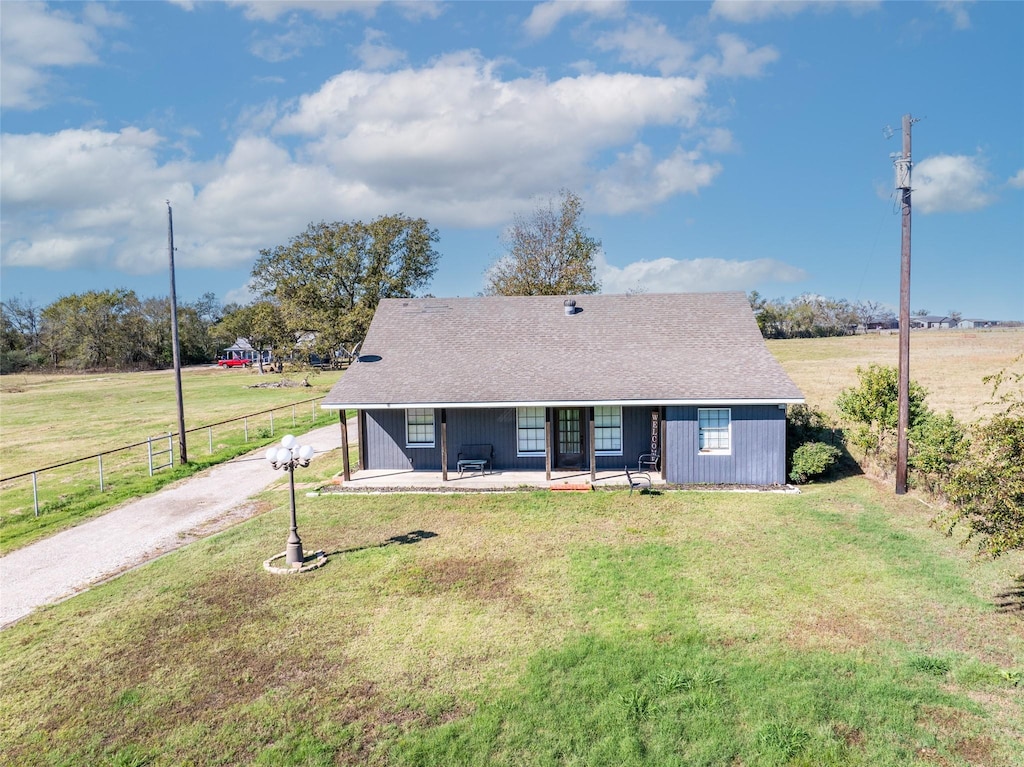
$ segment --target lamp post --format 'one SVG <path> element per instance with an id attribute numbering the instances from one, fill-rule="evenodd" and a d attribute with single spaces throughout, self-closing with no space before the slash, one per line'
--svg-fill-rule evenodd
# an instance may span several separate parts
<path id="1" fill-rule="evenodd" d="M 286 550 L 286 564 L 292 568 L 302 567 L 304 560 L 302 544 L 297 531 L 294 471 L 297 466 L 307 467 L 314 453 L 314 448 L 309 445 L 300 445 L 294 436 L 289 434 L 282 438 L 280 447 L 270 447 L 266 454 L 267 461 L 276 469 L 286 470 L 289 474 L 290 492 L 290 530 Z"/>

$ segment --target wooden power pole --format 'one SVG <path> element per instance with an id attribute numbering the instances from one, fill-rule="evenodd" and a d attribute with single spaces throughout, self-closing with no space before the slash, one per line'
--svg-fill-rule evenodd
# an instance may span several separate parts
<path id="1" fill-rule="evenodd" d="M 911 126 L 914 121 L 909 113 L 902 117 L 902 154 L 895 159 L 896 185 L 902 195 L 902 232 L 899 321 L 898 420 L 896 476 L 895 491 L 898 496 L 907 493 L 908 436 L 909 422 L 909 395 L 910 305 L 911 243 Z"/>
<path id="2" fill-rule="evenodd" d="M 170 271 L 170 302 L 173 364 L 175 374 L 177 406 L 180 464 L 188 463 L 187 452 L 181 377 L 180 350 L 176 298 L 172 210 L 170 204 L 167 200 L 168 214 L 168 248 Z"/>

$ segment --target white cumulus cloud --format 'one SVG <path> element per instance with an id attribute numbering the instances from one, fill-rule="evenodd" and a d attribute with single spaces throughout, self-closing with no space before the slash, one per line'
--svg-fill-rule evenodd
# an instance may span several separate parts
<path id="1" fill-rule="evenodd" d="M 509 213 L 492 205 L 493 198 L 523 200 L 563 186 L 582 190 L 592 179 L 615 175 L 617 186 L 633 195 L 646 194 L 650 200 L 664 199 L 666 187 L 692 192 L 699 184 L 679 180 L 685 165 L 700 167 L 699 156 L 675 152 L 661 158 L 644 158 L 642 166 L 653 168 L 664 162 L 655 193 L 631 187 L 649 183 L 651 175 L 619 173 L 622 157 L 610 167 L 595 166 L 599 155 L 624 145 L 631 146 L 644 129 L 651 126 L 693 127 L 706 107 L 706 85 L 697 79 L 648 77 L 634 74 L 584 74 L 552 81 L 540 76 L 503 80 L 495 63 L 469 53 L 446 56 L 426 68 L 383 73 L 349 71 L 332 78 L 319 91 L 301 99 L 296 109 L 277 122 L 277 134 L 309 137 L 303 155 L 331 169 L 340 178 L 360 179 L 379 194 L 403 200 L 415 194 L 430 208 L 442 199 L 463 205 L 463 217 L 481 223 L 496 223 Z"/>
<path id="2" fill-rule="evenodd" d="M 347 71 L 285 108 L 271 102 L 239 117 L 240 136 L 226 155 L 203 163 L 168 158 L 176 149 L 166 138 L 150 130 L 66 130 L 51 134 L 3 134 L 0 194 L 3 216 L 0 238 L 3 262 L 55 268 L 86 264 L 116 265 L 129 273 L 155 272 L 166 268 L 166 199 L 174 204 L 177 261 L 184 266 L 229 267 L 250 263 L 259 249 L 283 242 L 312 221 L 364 219 L 399 210 L 423 216 L 436 226 L 474 227 L 499 225 L 558 188 L 572 188 L 588 199 L 593 213 L 622 213 L 649 208 L 676 195 L 695 193 L 712 182 L 721 168 L 702 153 L 730 145 L 729 132 L 701 125 L 708 99 L 705 82 L 697 78 L 591 73 L 551 80 L 541 76 L 503 78 L 498 65 L 473 53 L 446 56 L 423 68 L 406 68 L 391 72 Z M 674 142 L 655 152 L 643 139 L 646 131 L 667 129 L 694 137 L 695 147 Z"/>
<path id="3" fill-rule="evenodd" d="M 522 26 L 531 37 L 543 37 L 549 35 L 563 18 L 571 15 L 580 14 L 602 18 L 622 16 L 627 4 L 622 0 L 550 0 L 536 5 Z"/>
<path id="4" fill-rule="evenodd" d="M 53 7 L 38 2 L 4 2 L 3 7 L 3 22 L 0 26 L 0 103 L 3 107 L 30 110 L 40 108 L 50 101 L 55 81 L 54 69 L 100 64 L 99 52 L 102 42 L 100 30 L 105 27 L 119 27 L 125 24 L 123 16 L 104 7 L 83 6 L 80 19 L 63 6 Z"/>
<path id="5" fill-rule="evenodd" d="M 958 30 L 965 30 L 971 28 L 971 22 L 969 12 L 969 8 L 973 0 L 945 0 L 938 4 L 938 10 L 948 14 L 952 19 L 954 28 Z"/>
<path id="6" fill-rule="evenodd" d="M 855 15 L 877 8 L 880 4 L 879 0 L 856 0 L 852 2 L 833 2 L 829 0 L 714 0 L 710 13 L 711 18 L 719 18 L 738 23 L 747 23 L 758 22 L 773 18 L 794 16 L 805 11 L 826 12 L 841 8 Z"/>
<path id="7" fill-rule="evenodd" d="M 363 42 L 355 48 L 355 53 L 365 68 L 371 70 L 384 70 L 389 69 L 403 62 L 407 58 L 405 53 L 387 44 L 387 34 L 383 31 L 371 28 L 367 28 L 364 32 Z"/>
<path id="8" fill-rule="evenodd" d="M 700 69 L 705 74 L 733 78 L 747 77 L 752 78 L 762 77 L 766 67 L 779 58 L 779 52 L 771 45 L 752 49 L 747 42 L 733 34 L 722 34 L 717 37 L 719 56 L 706 56 L 700 63 Z"/>
<path id="9" fill-rule="evenodd" d="M 962 155 L 937 155 L 923 160 L 914 165 L 912 180 L 913 189 L 912 200 L 914 207 L 924 213 L 951 212 L 962 212 L 984 208 L 996 199 L 989 189 L 990 176 L 981 158 Z"/>
<path id="10" fill-rule="evenodd" d="M 691 67 L 695 49 L 693 45 L 679 39 L 669 32 L 665 24 L 649 16 L 640 16 L 630 20 L 623 28 L 599 35 L 594 42 L 598 49 L 606 51 L 617 51 L 621 60 L 632 65 L 645 67 L 652 66 L 656 68 L 663 74 L 669 75 L 683 72 Z"/>
<path id="11" fill-rule="evenodd" d="M 312 14 L 322 19 L 329 19 L 344 14 L 353 13 L 366 17 L 372 17 L 381 3 L 377 0 L 228 0 L 228 4 L 242 8 L 247 19 L 272 23 L 282 16 L 303 12 Z"/>
<path id="12" fill-rule="evenodd" d="M 1019 189 L 1024 189 L 1024 169 L 1020 169 L 1015 175 L 1008 179 L 1007 184 L 1009 187 Z"/>
<path id="13" fill-rule="evenodd" d="M 808 275 L 804 270 L 773 259 L 731 260 L 716 258 L 678 259 L 667 257 L 633 262 L 623 267 L 612 266 L 601 254 L 596 260 L 597 271 L 604 293 L 624 293 L 633 291 L 656 292 L 701 292 L 725 290 L 751 290 L 757 285 L 767 282 L 797 282 L 807 279 Z"/>

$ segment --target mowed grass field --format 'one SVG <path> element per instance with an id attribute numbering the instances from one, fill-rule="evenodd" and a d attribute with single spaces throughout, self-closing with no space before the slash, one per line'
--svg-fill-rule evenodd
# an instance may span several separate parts
<path id="1" fill-rule="evenodd" d="M 281 486 L 262 497 L 272 511 L 43 610 L 0 632 L 0 764 L 23 765 L 332 765 L 1024 765 L 1024 557 L 980 560 L 929 524 L 933 512 L 914 496 L 899 497 L 864 477 L 850 477 L 791 494 L 716 492 L 434 495 L 298 495 L 299 527 L 307 550 L 325 549 L 329 564 L 302 576 L 271 576 L 261 562 L 279 551 L 288 523 L 288 491 Z M 855 383 L 855 365 L 887 361 L 870 338 L 774 342 L 772 348 L 815 406 L 828 407 L 841 387 Z M 979 379 L 1013 360 L 1021 333 L 992 333 L 994 350 L 962 363 L 979 373 L 975 403 L 989 396 Z M 942 375 L 950 349 L 937 341 L 933 355 L 921 341 L 916 370 Z M 340 469 L 340 459 L 315 467 L 318 478 Z"/>
<path id="2" fill-rule="evenodd" d="M 260 562 L 279 551 L 288 520 L 286 491 L 268 496 L 275 510 L 35 614 L 0 633 L 0 763 L 14 765 L 764 765 L 1020 765 L 1024 738 L 1024 629 L 1015 582 L 1021 559 L 978 561 L 928 525 L 929 510 L 909 497 L 897 499 L 858 476 L 796 494 L 679 492 L 631 496 L 626 492 L 299 497 L 299 522 L 304 544 L 330 553 L 326 567 L 297 577 L 265 574 Z"/>

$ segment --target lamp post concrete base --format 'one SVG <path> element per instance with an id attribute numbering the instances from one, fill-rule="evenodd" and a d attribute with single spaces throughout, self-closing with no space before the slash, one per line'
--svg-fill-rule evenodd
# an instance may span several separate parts
<path id="1" fill-rule="evenodd" d="M 287 565 L 287 550 L 263 562 L 263 567 L 268 573 L 279 575 L 287 575 L 308 572 L 319 568 L 327 563 L 327 557 L 324 551 L 319 551 L 310 556 L 307 560 L 298 562 L 292 565 Z M 284 567 L 274 563 L 284 563 Z"/>

